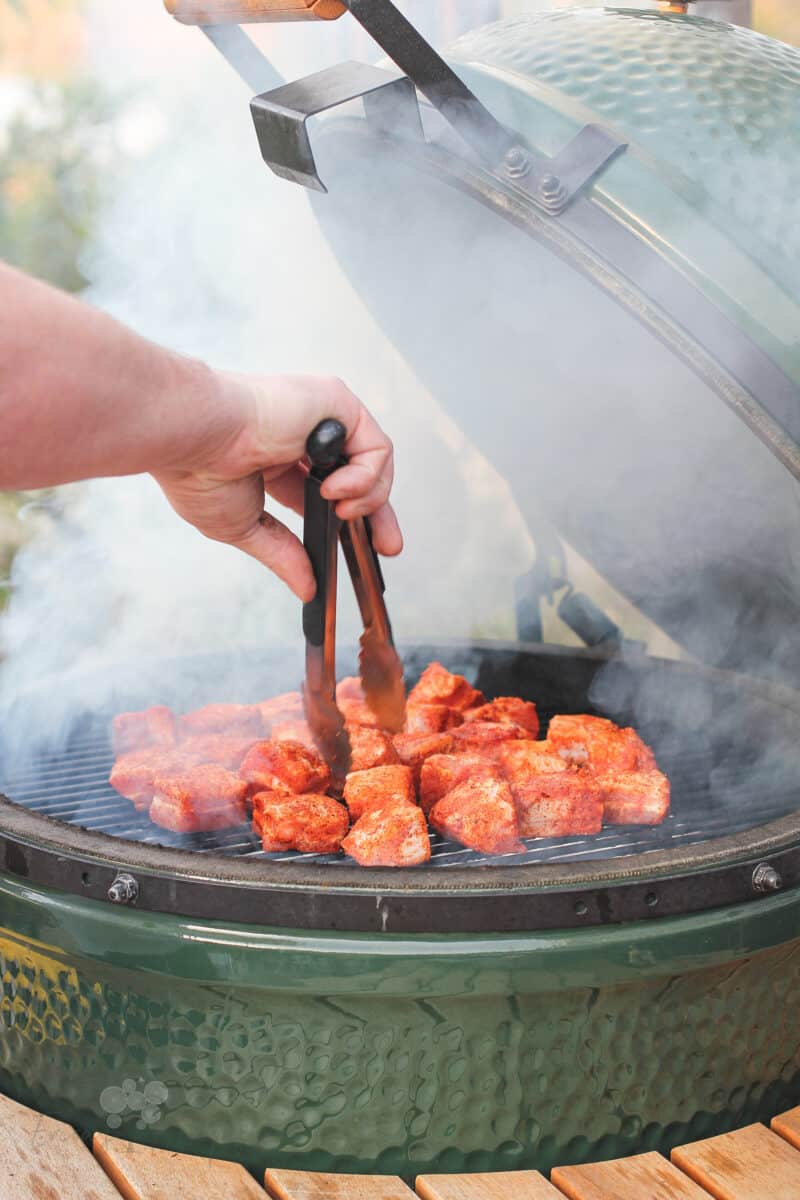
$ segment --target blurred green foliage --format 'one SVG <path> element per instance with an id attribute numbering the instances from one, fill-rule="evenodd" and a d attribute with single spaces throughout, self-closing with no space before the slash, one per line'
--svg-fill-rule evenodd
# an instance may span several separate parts
<path id="1" fill-rule="evenodd" d="M 12 100 L 8 115 L 0 125 L 0 258 L 72 293 L 82 290 L 87 282 L 81 268 L 81 257 L 98 215 L 106 182 L 117 159 L 113 144 L 111 103 L 99 86 L 90 79 L 76 76 L 63 81 L 36 81 L 20 77 L 3 81 Z M 0 611 L 8 597 L 7 582 L 15 552 L 32 533 L 32 524 L 18 519 L 19 510 L 32 496 L 0 492 Z M 4 3 L 26 16 L 25 0 L 0 0 L 0 9 Z"/>
<path id="2" fill-rule="evenodd" d="M 101 202 L 103 178 L 112 158 L 108 103 L 96 85 L 83 79 L 66 83 L 24 84 L 24 95 L 5 129 L 0 130 L 0 258 L 70 291 L 78 291 L 87 284 L 80 265 L 81 253 L 89 236 Z"/>

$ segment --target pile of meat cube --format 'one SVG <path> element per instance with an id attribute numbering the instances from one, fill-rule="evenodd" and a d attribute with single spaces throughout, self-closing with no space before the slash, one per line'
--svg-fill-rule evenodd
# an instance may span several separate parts
<path id="1" fill-rule="evenodd" d="M 255 705 L 213 704 L 179 717 L 165 706 L 117 716 L 112 723 L 116 759 L 110 778 L 112 786 L 159 826 L 177 832 L 200 832 L 236 826 L 250 819 L 267 852 L 345 853 L 363 866 L 415 866 L 430 859 L 429 826 L 444 837 L 491 856 L 525 851 L 522 839 L 596 834 L 605 825 L 660 824 L 669 812 L 670 788 L 652 753 L 635 731 L 589 715 L 559 715 L 551 719 L 546 739 L 540 740 L 536 705 L 510 696 L 489 701 L 464 678 L 433 662 L 408 696 L 406 730 L 394 736 L 378 727 L 356 678 L 342 680 L 336 699 L 345 718 L 352 748 L 352 766 L 344 788 L 344 803 L 329 794 L 331 777 L 304 719 L 300 693 L 288 693 Z"/>

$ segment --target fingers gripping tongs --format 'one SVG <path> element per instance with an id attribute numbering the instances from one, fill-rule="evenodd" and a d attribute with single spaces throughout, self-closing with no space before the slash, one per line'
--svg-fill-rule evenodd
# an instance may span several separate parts
<path id="1" fill-rule="evenodd" d="M 307 721 L 323 756 L 331 768 L 334 783 L 340 790 L 351 764 L 350 744 L 343 716 L 336 703 L 336 621 L 338 544 L 340 539 L 356 595 L 364 628 L 359 659 L 360 675 L 366 699 L 380 726 L 398 733 L 405 723 L 405 692 L 401 662 L 395 648 L 384 598 L 385 586 L 377 556 L 373 547 L 368 519 L 360 517 L 344 522 L 335 516 L 334 504 L 321 497 L 321 484 L 335 470 L 348 462 L 343 451 L 348 432 L 340 422 L 331 419 L 321 422 L 309 436 L 306 447 L 310 468 L 305 487 L 304 545 L 309 556 L 317 584 L 316 596 L 303 608 L 303 628 L 306 641 L 306 677 L 304 687 L 304 702 Z"/>

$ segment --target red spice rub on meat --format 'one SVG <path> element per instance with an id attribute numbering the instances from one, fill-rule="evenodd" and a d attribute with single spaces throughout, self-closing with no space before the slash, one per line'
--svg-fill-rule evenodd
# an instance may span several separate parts
<path id="1" fill-rule="evenodd" d="M 334 853 L 338 851 L 349 827 L 348 809 L 330 797 L 317 793 L 294 794 L 283 791 L 270 790 L 257 793 L 253 801 L 253 828 L 262 840 L 263 849 L 268 852 L 298 851 L 306 853 Z"/>
<path id="2" fill-rule="evenodd" d="M 547 741 L 525 741 L 505 742 L 500 748 L 498 756 L 498 763 L 505 777 L 513 784 L 517 782 L 526 783 L 532 776 L 544 773 L 561 773 L 571 769 L 571 764 L 559 754 L 554 746 Z"/>
<path id="3" fill-rule="evenodd" d="M 205 764 L 191 767 L 181 773 L 157 777 L 154 784 L 154 793 L 149 815 L 154 824 L 176 832 L 201 832 L 236 826 L 246 820 L 246 807 L 247 785 L 234 774 L 215 764 Z"/>
<path id="4" fill-rule="evenodd" d="M 520 832 L 523 837 L 558 837 L 596 834 L 600 832 L 603 822 L 604 806 L 603 791 L 589 771 L 572 767 L 563 772 L 541 773 L 524 782 L 512 784 L 512 791 L 517 810 Z"/>
<path id="5" fill-rule="evenodd" d="M 363 771 L 376 767 L 397 764 L 399 759 L 390 734 L 380 729 L 348 723 L 346 727 L 351 747 L 351 771 Z"/>
<path id="6" fill-rule="evenodd" d="M 230 770 L 236 771 L 254 743 L 255 738 L 249 737 L 244 738 L 220 734 L 190 736 L 180 746 L 179 751 L 196 763 L 216 763 Z"/>
<path id="7" fill-rule="evenodd" d="M 521 727 L 509 723 L 477 722 L 468 722 L 452 731 L 453 747 L 455 754 L 464 751 L 470 753 L 479 753 L 487 758 L 496 759 L 501 752 L 503 747 L 509 743 L 522 739 L 530 739 L 531 735 Z"/>
<path id="8" fill-rule="evenodd" d="M 364 867 L 409 867 L 423 864 L 430 859 L 430 842 L 424 814 L 417 806 L 401 801 L 394 801 L 380 807 L 370 809 L 360 818 L 342 843 L 342 849 Z"/>
<path id="9" fill-rule="evenodd" d="M 277 742 L 291 741 L 299 743 L 316 752 L 318 749 L 310 726 L 304 718 L 298 718 L 279 721 L 274 722 L 271 728 L 270 740 Z"/>
<path id="10" fill-rule="evenodd" d="M 466 722 L 478 721 L 483 722 L 504 723 L 519 726 L 524 729 L 534 738 L 538 736 L 540 724 L 535 704 L 515 697 L 500 697 L 488 703 L 469 710 L 463 715 Z"/>
<path id="11" fill-rule="evenodd" d="M 177 720 L 174 713 L 167 706 L 153 706 L 143 711 L 119 713 L 112 720 L 112 743 L 115 754 L 119 755 L 136 750 L 141 750 L 151 747 L 172 747 L 177 741 Z"/>
<path id="12" fill-rule="evenodd" d="M 481 692 L 471 686 L 465 677 L 450 672 L 439 663 L 434 661 L 425 669 L 418 682 L 408 695 L 408 704 L 412 707 L 421 704 L 438 704 L 462 712 L 485 703 L 485 698 Z"/>
<path id="13" fill-rule="evenodd" d="M 124 797 L 132 801 L 138 811 L 147 811 L 152 800 L 156 776 L 171 772 L 184 770 L 193 765 L 193 760 L 181 751 L 149 748 L 148 749 L 132 751 L 119 757 L 113 765 L 109 778 L 110 785 Z"/>
<path id="14" fill-rule="evenodd" d="M 667 817 L 670 805 L 670 785 L 668 779 L 657 768 L 643 771 L 597 773 L 596 781 L 603 794 L 605 809 L 605 821 L 612 825 L 625 825 L 629 824 L 658 825 Z"/>
<path id="15" fill-rule="evenodd" d="M 265 734 L 271 734 L 274 725 L 279 722 L 302 720 L 304 713 L 302 696 L 299 690 L 282 694 L 272 698 L 259 702 L 257 706 L 261 714 L 262 730 Z"/>
<path id="16" fill-rule="evenodd" d="M 344 789 L 344 798 L 352 819 L 357 821 L 367 810 L 384 806 L 389 803 L 399 803 L 416 804 L 413 774 L 409 767 L 402 765 L 387 765 L 352 772 L 347 776 Z"/>
<path id="17" fill-rule="evenodd" d="M 184 715 L 178 719 L 181 737 L 213 733 L 221 733 L 233 736 L 242 736 L 251 735 L 255 738 L 263 733 L 263 725 L 261 711 L 257 705 L 219 704 L 207 705 Z"/>
<path id="18" fill-rule="evenodd" d="M 441 704 L 429 704 L 421 703 L 406 706 L 406 722 L 404 732 L 413 735 L 433 734 L 446 731 L 458 726 L 462 723 L 463 717 L 460 712 Z"/>
<path id="19" fill-rule="evenodd" d="M 651 752 L 633 728 L 620 728 L 608 719 L 585 715 L 559 715 L 552 718 L 548 731 L 548 740 L 562 756 L 577 764 L 587 764 L 596 771 L 624 771 L 652 767 L 655 761 Z"/>
<path id="20" fill-rule="evenodd" d="M 469 779 L 477 779 L 487 777 L 498 778 L 498 771 L 496 765 L 478 754 L 460 753 L 458 754 L 437 754 L 430 757 L 423 763 L 420 774 L 419 796 L 421 808 L 427 815 L 435 804 L 462 782 Z"/>
<path id="21" fill-rule="evenodd" d="M 488 854 L 500 854 L 525 851 L 525 847 L 521 840 L 516 809 L 509 784 L 497 776 L 469 779 L 459 784 L 434 806 L 429 815 L 431 826 L 444 836 L 470 848 Z"/>
<path id="22" fill-rule="evenodd" d="M 398 734 L 393 737 L 393 744 L 400 760 L 404 764 L 411 767 L 414 773 L 415 783 L 419 780 L 420 770 L 425 760 L 432 755 L 450 753 L 453 748 L 453 737 L 447 733 L 424 735 Z"/>
<path id="23" fill-rule="evenodd" d="M 296 793 L 324 791 L 330 785 L 330 771 L 319 753 L 297 742 L 259 741 L 251 748 L 241 765 L 239 772 L 241 778 L 249 784 L 252 792 L 261 791 L 282 791 Z"/>

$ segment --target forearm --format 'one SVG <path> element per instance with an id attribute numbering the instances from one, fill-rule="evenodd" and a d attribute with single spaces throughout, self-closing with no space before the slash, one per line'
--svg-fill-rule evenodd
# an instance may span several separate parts
<path id="1" fill-rule="evenodd" d="M 215 376 L 202 364 L 166 350 L 129 331 L 112 318 L 0 263 L 0 489 L 43 487 L 99 475 L 121 475 L 164 470 L 185 457 L 187 426 L 191 427 L 193 440 L 202 440 L 206 425 L 213 426 L 218 405 Z"/>

